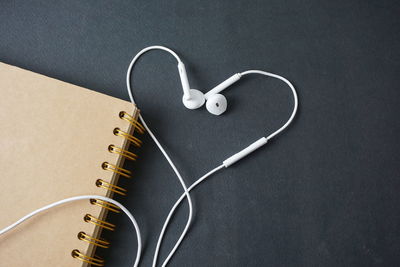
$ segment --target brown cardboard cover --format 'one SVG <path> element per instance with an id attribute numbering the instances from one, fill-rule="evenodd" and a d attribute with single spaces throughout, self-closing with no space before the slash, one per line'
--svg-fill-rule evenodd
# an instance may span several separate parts
<path id="1" fill-rule="evenodd" d="M 91 194 L 110 196 L 105 189 L 96 187 L 95 182 L 99 178 L 114 183 L 118 182 L 115 173 L 101 169 L 101 164 L 105 161 L 115 164 L 122 164 L 123 160 L 116 154 L 108 152 L 108 145 L 113 144 L 120 147 L 127 147 L 126 139 L 113 135 L 113 129 L 117 127 L 128 132 L 132 130 L 128 122 L 119 118 L 119 111 L 125 111 L 137 118 L 138 111 L 131 103 L 2 63 L 0 63 L 0 148 L 0 167 L 2 174 L 0 178 L 0 228 L 7 226 L 28 213 L 49 203 L 73 196 Z M 39 215 L 22 224 L 12 231 L 0 236 L 0 267 L 56 266 L 65 267 L 83 266 L 82 262 L 71 256 L 72 249 L 78 249 L 84 253 L 92 254 L 93 249 L 88 243 L 78 239 L 77 235 L 81 230 L 90 235 L 96 235 L 101 232 L 94 225 L 83 221 L 84 215 L 89 213 L 97 217 L 105 217 L 105 212 L 100 207 L 90 204 L 89 199 L 60 206 Z"/>

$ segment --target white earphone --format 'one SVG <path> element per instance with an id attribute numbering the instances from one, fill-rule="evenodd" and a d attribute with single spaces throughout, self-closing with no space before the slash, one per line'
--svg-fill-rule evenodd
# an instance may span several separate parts
<path id="1" fill-rule="evenodd" d="M 201 107 L 206 101 L 206 107 L 209 112 L 215 115 L 220 115 L 226 111 L 227 107 L 227 101 L 225 97 L 219 93 L 233 83 L 240 79 L 240 75 L 236 74 L 227 80 L 215 87 L 211 91 L 204 95 L 201 91 L 194 89 L 190 89 L 185 66 L 182 61 L 178 61 L 178 69 L 179 73 L 184 94 L 182 99 L 184 104 L 186 108 L 191 109 L 196 109 Z"/>
<path id="2" fill-rule="evenodd" d="M 165 260 L 162 264 L 163 267 L 167 265 L 188 232 L 192 220 L 193 210 L 192 200 L 189 192 L 206 179 L 218 171 L 228 167 L 264 145 L 271 139 L 286 129 L 293 120 L 296 114 L 298 106 L 298 99 L 296 91 L 293 85 L 284 77 L 268 72 L 257 70 L 250 70 L 240 73 L 235 74 L 216 86 L 205 94 L 198 90 L 190 88 L 185 67 L 176 53 L 170 49 L 162 46 L 150 46 L 140 51 L 132 60 L 128 68 L 126 79 L 128 93 L 131 101 L 134 105 L 135 103 L 132 93 L 131 82 L 131 75 L 133 67 L 139 57 L 148 51 L 157 49 L 166 51 L 173 55 L 178 61 L 178 69 L 183 91 L 183 95 L 182 99 L 184 106 L 190 109 L 196 109 L 202 107 L 206 101 L 206 107 L 209 112 L 215 115 L 221 115 L 227 108 L 227 99 L 220 93 L 225 89 L 234 83 L 240 80 L 244 75 L 253 74 L 259 74 L 279 79 L 287 84 L 293 93 L 294 104 L 292 113 L 286 123 L 270 134 L 257 140 L 245 148 L 222 161 L 222 163 L 208 172 L 197 180 L 188 188 L 178 170 L 169 156 L 148 126 L 141 115 L 139 117 L 143 125 L 166 159 L 177 176 L 184 190 L 184 192 L 170 210 L 168 215 L 164 223 L 158 239 L 153 259 L 153 267 L 157 266 L 157 260 L 161 244 L 167 227 L 172 217 L 180 203 L 186 198 L 189 205 L 189 213 L 186 225 L 179 238 Z M 120 207 L 130 219 L 136 231 L 138 244 L 137 246 L 136 259 L 133 265 L 135 267 L 139 267 L 142 245 L 141 236 L 139 227 L 133 215 L 120 203 L 112 199 L 101 196 L 86 195 L 84 196 L 77 196 L 52 203 L 44 207 L 38 209 L 25 216 L 13 224 L 0 230 L 1 235 L 13 229 L 26 220 L 44 211 L 59 205 L 74 201 L 95 198 L 110 202 Z"/>
<path id="3" fill-rule="evenodd" d="M 139 57 L 151 50 L 161 50 L 166 51 L 173 55 L 178 62 L 178 70 L 183 90 L 183 105 L 189 109 L 196 109 L 201 107 L 206 102 L 206 107 L 209 112 L 215 115 L 220 115 L 226 111 L 227 107 L 227 99 L 220 93 L 228 87 L 241 79 L 242 76 L 250 74 L 259 74 L 279 79 L 287 84 L 292 91 L 294 102 L 292 114 L 284 125 L 276 131 L 267 137 L 263 137 L 253 143 L 241 151 L 222 162 L 226 168 L 249 154 L 267 143 L 269 139 L 275 136 L 284 130 L 293 120 L 297 111 L 298 105 L 298 99 L 296 91 L 293 85 L 284 77 L 271 73 L 259 70 L 249 70 L 241 73 L 237 73 L 233 75 L 204 94 L 200 91 L 195 89 L 191 89 L 189 83 L 185 66 L 177 54 L 169 48 L 162 46 L 151 46 L 141 50 L 132 60 L 128 68 L 126 81 L 127 83 L 128 92 L 131 102 L 135 104 L 132 92 L 130 79 L 131 79 L 132 70 Z M 150 134 L 165 156 L 166 154 L 153 134 L 149 131 Z M 148 128 L 141 115 L 140 118 L 145 127 Z M 166 160 L 170 161 L 168 156 Z"/>
<path id="4" fill-rule="evenodd" d="M 219 93 L 239 80 L 241 78 L 241 74 L 235 74 L 223 82 L 216 86 L 207 93 L 205 94 L 195 89 L 188 89 L 189 85 L 187 78 L 186 70 L 183 63 L 179 61 L 178 66 L 179 72 L 184 93 L 183 100 L 185 107 L 192 109 L 196 109 L 202 106 L 206 100 L 206 107 L 208 111 L 212 114 L 216 115 L 220 115 L 226 111 L 227 107 L 227 102 L 226 97 Z M 184 95 L 187 91 L 186 96 Z"/>
<path id="5" fill-rule="evenodd" d="M 178 70 L 183 90 L 183 96 L 182 100 L 185 107 L 192 109 L 200 108 L 206 101 L 206 107 L 209 112 L 215 115 L 220 115 L 226 111 L 227 107 L 227 99 L 220 93 L 225 89 L 241 79 L 244 75 L 257 74 L 279 79 L 288 85 L 293 95 L 293 99 L 294 103 L 292 112 L 288 120 L 278 129 L 265 137 L 262 137 L 243 149 L 224 160 L 221 165 L 216 167 L 201 177 L 193 184 L 188 189 L 179 172 L 170 158 L 153 133 L 149 128 L 141 115 L 138 116 L 151 137 L 165 157 L 176 174 L 184 190 L 184 194 L 179 198 L 171 209 L 165 221 L 159 237 L 154 255 L 152 267 L 156 267 L 159 251 L 167 227 L 176 209 L 186 196 L 189 206 L 189 215 L 184 230 L 165 260 L 162 265 L 163 267 L 167 265 L 186 235 L 192 219 L 193 210 L 192 201 L 189 192 L 208 177 L 220 170 L 228 167 L 235 163 L 264 145 L 271 139 L 286 129 L 293 120 L 297 112 L 298 104 L 298 99 L 296 91 L 293 85 L 284 77 L 271 73 L 259 70 L 249 70 L 235 74 L 213 88 L 205 94 L 198 90 L 190 88 L 185 66 L 177 54 L 169 48 L 162 46 L 150 46 L 139 51 L 132 60 L 128 68 L 126 78 L 126 82 L 129 96 L 132 103 L 136 104 L 132 93 L 131 82 L 132 70 L 139 57 L 151 50 L 163 50 L 173 55 L 176 59 L 178 63 Z"/>

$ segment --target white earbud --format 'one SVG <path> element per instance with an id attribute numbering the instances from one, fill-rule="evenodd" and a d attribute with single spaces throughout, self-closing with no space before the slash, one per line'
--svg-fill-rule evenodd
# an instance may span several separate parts
<path id="1" fill-rule="evenodd" d="M 241 74 L 237 73 L 230 77 L 226 80 L 216 86 L 215 87 L 205 94 L 205 99 L 207 100 L 206 107 L 208 111 L 212 114 L 216 115 L 220 115 L 227 110 L 227 101 L 225 97 L 221 94 L 218 94 L 228 87 L 239 80 L 240 80 L 241 76 Z"/>
<path id="2" fill-rule="evenodd" d="M 227 107 L 227 102 L 226 97 L 219 93 L 231 85 L 236 82 L 241 78 L 241 74 L 237 73 L 232 76 L 223 82 L 216 86 L 204 95 L 201 91 L 194 89 L 190 89 L 190 87 L 185 66 L 182 61 L 178 61 L 178 69 L 184 94 L 182 99 L 183 103 L 187 108 L 192 109 L 196 109 L 200 107 L 207 101 L 206 106 L 207 110 L 212 114 L 216 115 L 220 115 L 226 111 Z"/>
<path id="3" fill-rule="evenodd" d="M 216 115 L 220 115 L 227 110 L 227 101 L 225 97 L 221 94 L 215 94 L 208 97 L 210 98 L 207 99 L 206 106 L 207 110 L 212 114 Z"/>
<path id="4" fill-rule="evenodd" d="M 178 58 L 178 65 L 177 65 L 180 78 L 183 90 L 183 94 L 182 101 L 185 107 L 189 109 L 196 109 L 201 107 L 207 100 L 206 106 L 207 110 L 212 114 L 216 115 L 220 115 L 226 111 L 227 107 L 227 102 L 226 97 L 219 93 L 234 83 L 238 81 L 242 77 L 240 73 L 235 74 L 212 89 L 204 95 L 201 91 L 195 89 L 191 89 L 189 83 L 185 66 L 183 62 Z"/>
<path id="5" fill-rule="evenodd" d="M 180 60 L 178 63 L 178 69 L 184 94 L 183 95 L 182 101 L 186 108 L 191 109 L 196 109 L 200 107 L 204 104 L 205 100 L 204 94 L 200 91 L 195 89 L 190 89 L 189 81 L 188 80 L 186 71 L 185 66 Z"/>
<path id="6" fill-rule="evenodd" d="M 184 95 L 183 93 L 182 101 L 186 108 L 191 109 L 196 109 L 201 107 L 207 100 L 206 107 L 209 112 L 214 115 L 220 115 L 226 111 L 227 107 L 227 99 L 223 95 L 219 93 L 234 83 L 241 79 L 241 74 L 235 74 L 212 89 L 204 95 L 201 91 L 195 89 L 191 89 L 189 83 L 185 66 L 183 62 L 179 60 L 178 64 L 178 68 Z"/>

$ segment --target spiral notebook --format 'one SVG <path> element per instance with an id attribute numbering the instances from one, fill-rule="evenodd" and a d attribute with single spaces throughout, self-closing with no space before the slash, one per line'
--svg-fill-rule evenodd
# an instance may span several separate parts
<path id="1" fill-rule="evenodd" d="M 92 194 L 111 197 L 115 194 L 125 195 L 127 190 L 118 185 L 119 178 L 131 178 L 132 172 L 122 167 L 125 159 L 136 160 L 136 148 L 142 144 L 137 135 L 145 131 L 136 121 L 139 111 L 135 106 L 128 102 L 9 65 L 0 62 L 0 148 L 0 169 L 2 170 L 0 192 L 0 228 L 6 227 L 28 213 L 49 203 L 73 196 Z M 101 237 L 102 231 L 113 231 L 116 226 L 107 221 L 107 212 L 119 212 L 118 207 L 103 201 L 94 199 L 75 202 L 57 207 L 33 218 L 0 237 L 0 267 L 55 266 L 69 267 L 80 266 L 104 266 L 104 260 L 95 255 L 96 247 L 109 248 L 109 242 Z"/>

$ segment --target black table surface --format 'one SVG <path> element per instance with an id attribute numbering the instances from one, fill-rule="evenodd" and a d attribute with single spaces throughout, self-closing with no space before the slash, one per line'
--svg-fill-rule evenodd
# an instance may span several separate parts
<path id="1" fill-rule="evenodd" d="M 165 45 L 175 50 L 185 62 L 192 87 L 205 92 L 234 73 L 250 69 L 260 69 L 280 74 L 292 81 L 298 90 L 300 105 L 298 116 L 288 130 L 263 148 L 239 163 L 215 175 L 193 191 L 195 214 L 190 232 L 169 266 L 400 266 L 399 176 L 400 172 L 399 133 L 400 29 L 398 1 L 320 1 L 314 0 L 236 1 L 15 1 L 3 0 L 0 4 L 0 60 L 103 93 L 127 100 L 125 76 L 129 62 L 138 51 L 149 45 Z M 282 82 L 257 76 L 247 77 L 224 92 L 228 100 L 228 111 L 220 117 L 209 114 L 204 108 L 194 111 L 185 109 L 181 103 L 182 91 L 174 58 L 162 51 L 153 51 L 140 60 L 134 71 L 134 92 L 143 115 L 171 156 L 189 185 L 234 153 L 278 128 L 289 116 L 293 103 L 290 92 Z M 169 209 L 183 191 L 171 169 L 149 137 L 145 136 L 139 162 L 126 166 L 134 171 L 134 180 L 122 182 L 130 190 L 127 197 L 119 198 L 137 217 L 143 232 L 144 250 L 141 266 L 150 266 L 158 234 Z M 131 266 L 136 252 L 136 240 L 133 230 L 126 217 L 120 215 L 109 218 L 119 226 L 115 233 L 107 234 L 113 248 L 99 252 L 107 261 L 107 266 Z M 188 213 L 187 206 L 182 206 L 174 219 L 162 248 L 160 261 L 164 259 L 182 230 Z"/>

